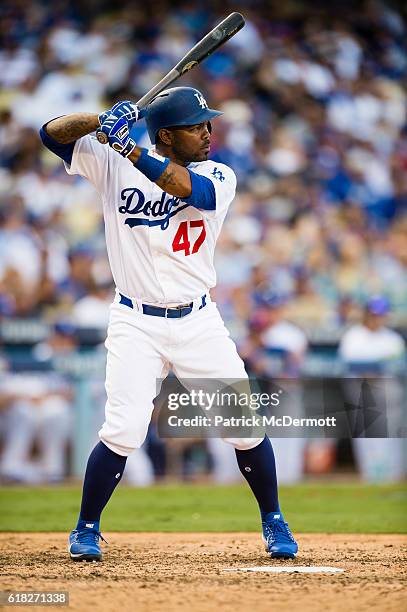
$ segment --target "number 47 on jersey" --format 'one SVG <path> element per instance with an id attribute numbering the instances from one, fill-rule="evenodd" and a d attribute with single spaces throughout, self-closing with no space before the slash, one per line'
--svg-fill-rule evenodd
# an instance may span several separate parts
<path id="1" fill-rule="evenodd" d="M 177 230 L 172 243 L 173 252 L 184 251 L 185 257 L 198 252 L 206 237 L 206 229 L 203 220 L 193 220 L 191 221 L 182 221 Z M 200 233 L 196 231 L 200 229 Z M 192 250 L 190 249 L 192 244 Z"/>

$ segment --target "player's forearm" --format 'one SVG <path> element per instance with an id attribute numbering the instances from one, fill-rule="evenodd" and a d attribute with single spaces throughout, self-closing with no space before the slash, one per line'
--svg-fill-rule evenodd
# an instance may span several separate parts
<path id="1" fill-rule="evenodd" d="M 159 177 L 154 182 L 167 193 L 179 197 L 187 197 L 191 195 L 192 190 L 191 179 L 188 170 L 184 167 L 174 162 L 170 161 L 170 162 Z M 142 148 L 136 146 L 128 158 L 133 164 L 136 164 L 142 152 Z"/>
<path id="2" fill-rule="evenodd" d="M 99 126 L 98 113 L 75 113 L 51 120 L 46 126 L 45 130 L 50 137 L 62 144 L 69 144 L 82 137 L 95 131 Z"/>
<path id="3" fill-rule="evenodd" d="M 167 193 L 180 197 L 187 197 L 191 195 L 192 187 L 189 172 L 183 167 L 171 161 L 157 181 L 155 181 L 157 185 Z"/>

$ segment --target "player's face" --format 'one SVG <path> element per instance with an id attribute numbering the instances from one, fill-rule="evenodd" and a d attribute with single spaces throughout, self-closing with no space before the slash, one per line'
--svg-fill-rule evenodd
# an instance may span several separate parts
<path id="1" fill-rule="evenodd" d="M 209 121 L 195 125 L 171 128 L 170 132 L 171 142 L 171 148 L 175 158 L 181 162 L 187 163 L 192 162 L 198 162 L 207 160 L 210 150 L 210 139 L 211 135 Z"/>

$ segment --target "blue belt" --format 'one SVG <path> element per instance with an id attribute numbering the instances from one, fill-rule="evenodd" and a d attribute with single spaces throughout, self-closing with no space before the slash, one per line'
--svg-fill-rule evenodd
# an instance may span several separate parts
<path id="1" fill-rule="evenodd" d="M 191 303 L 169 308 L 158 307 L 147 304 L 142 304 L 142 313 L 148 315 L 169 318 L 181 318 L 191 313 L 193 309 L 193 301 Z M 132 300 L 119 292 L 120 298 L 119 303 L 127 306 L 132 309 L 134 308 Z M 199 306 L 199 310 L 206 306 L 206 293 L 201 299 L 201 305 Z"/>

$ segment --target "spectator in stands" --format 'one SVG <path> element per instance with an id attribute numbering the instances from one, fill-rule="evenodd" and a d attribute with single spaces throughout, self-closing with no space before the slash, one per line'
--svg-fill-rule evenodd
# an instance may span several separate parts
<path id="1" fill-rule="evenodd" d="M 61 481 L 67 473 L 67 445 L 71 429 L 71 407 L 72 395 L 71 390 L 65 379 L 57 374 L 41 373 L 8 373 L 3 379 L 2 395 L 4 392 L 10 399 L 5 421 L 5 437 L 3 450 L 0 460 L 0 473 L 5 482 L 36 483 L 53 483 Z M 34 454 L 34 443 L 36 451 Z"/>
<path id="2" fill-rule="evenodd" d="M 365 415 L 366 431 L 362 432 L 363 437 L 358 437 L 352 440 L 357 464 L 363 478 L 372 481 L 389 481 L 402 479 L 406 472 L 406 464 L 404 454 L 404 441 L 400 437 L 400 428 L 405 416 L 405 391 L 396 374 L 405 372 L 405 361 L 406 345 L 401 335 L 386 326 L 386 321 L 390 308 L 388 301 L 383 296 L 373 296 L 367 302 L 362 323 L 351 326 L 343 335 L 339 348 L 339 354 L 347 368 L 348 375 L 359 378 L 344 380 L 344 389 L 348 402 L 356 407 L 361 407 L 360 402 L 364 402 L 361 382 L 365 377 L 372 379 L 369 394 L 369 404 L 363 404 L 363 409 L 376 408 L 383 413 L 381 438 L 373 438 L 368 428 L 367 414 Z"/>
<path id="3" fill-rule="evenodd" d="M 107 330 L 109 315 L 109 307 L 113 300 L 113 288 L 110 280 L 105 280 L 99 281 L 95 280 L 91 286 L 87 295 L 77 301 L 74 306 L 72 312 L 72 319 L 77 327 L 84 328 L 97 328 L 103 330 Z"/>
<path id="4" fill-rule="evenodd" d="M 349 328 L 342 337 L 339 350 L 341 357 L 349 368 L 356 369 L 359 363 L 362 369 L 368 371 L 371 366 L 373 371 L 391 372 L 394 365 L 401 365 L 406 349 L 404 340 L 400 334 L 386 326 L 386 320 L 390 310 L 390 305 L 387 299 L 382 296 L 373 296 L 367 301 L 362 322 Z"/>
<path id="5" fill-rule="evenodd" d="M 67 309 L 71 309 L 74 303 L 83 298 L 88 294 L 93 285 L 92 264 L 94 254 L 91 248 L 87 246 L 82 245 L 71 249 L 68 256 L 69 266 L 69 272 L 67 276 L 57 287 L 59 302 L 65 305 Z"/>
<path id="6" fill-rule="evenodd" d="M 69 379 L 59 367 L 58 361 L 77 350 L 77 342 L 74 327 L 65 321 L 57 321 L 53 327 L 52 333 L 47 342 L 37 345 L 34 350 L 34 355 L 43 367 L 43 371 L 18 373 L 9 372 L 4 376 L 2 392 L 12 397 L 6 419 L 4 448 L 0 462 L 0 473 L 5 480 L 30 483 L 41 482 L 57 482 L 63 479 L 67 472 L 66 450 L 71 435 L 73 391 Z M 33 455 L 35 448 L 38 453 Z"/>

